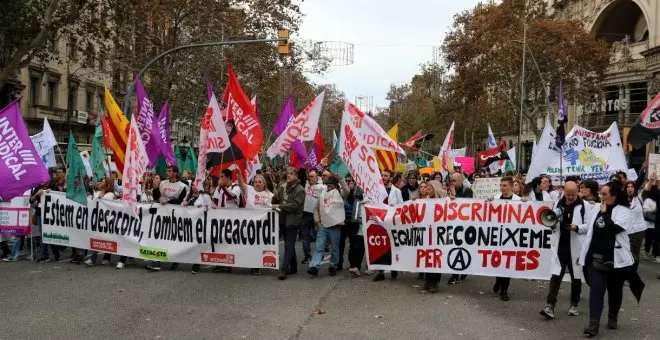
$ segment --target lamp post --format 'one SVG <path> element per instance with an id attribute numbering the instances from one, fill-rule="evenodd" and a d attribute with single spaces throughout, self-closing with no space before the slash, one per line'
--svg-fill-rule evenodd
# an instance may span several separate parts
<path id="1" fill-rule="evenodd" d="M 288 45 L 289 39 L 287 30 L 280 30 L 279 37 L 277 38 L 266 39 L 246 40 L 222 41 L 193 44 L 178 46 L 163 52 L 152 59 L 142 67 L 136 76 L 136 79 L 141 78 L 146 71 L 157 61 L 166 56 L 175 52 L 186 49 L 216 46 L 236 45 L 243 44 L 267 43 L 276 42 L 281 43 L 277 50 L 282 54 L 289 54 Z M 129 107 L 132 96 L 135 89 L 135 81 L 132 81 L 124 98 L 123 112 L 128 117 L 130 117 Z M 286 31 L 286 35 L 282 34 L 281 31 Z M 288 48 L 283 49 L 284 45 Z"/>

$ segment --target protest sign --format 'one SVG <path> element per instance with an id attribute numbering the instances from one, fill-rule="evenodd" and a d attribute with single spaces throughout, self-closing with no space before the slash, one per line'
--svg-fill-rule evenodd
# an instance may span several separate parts
<path id="1" fill-rule="evenodd" d="M 30 192 L 29 191 L 23 194 L 25 195 L 15 197 L 9 201 L 0 201 L 0 234 L 9 235 L 27 235 L 31 233 L 30 224 L 30 211 L 29 196 Z"/>
<path id="2" fill-rule="evenodd" d="M 648 161 L 648 174 L 649 176 L 653 174 L 654 174 L 659 177 L 660 173 L 660 154 L 658 154 L 652 153 L 654 154 L 649 154 Z"/>
<path id="3" fill-rule="evenodd" d="M 473 157 L 468 157 L 458 156 L 456 157 L 455 158 L 455 162 L 461 165 L 461 167 L 464 173 L 469 174 L 470 174 L 474 173 L 475 169 L 475 158 Z"/>
<path id="4" fill-rule="evenodd" d="M 477 178 L 474 182 L 471 188 L 473 192 L 473 197 L 477 199 L 487 199 L 491 197 L 495 197 L 496 195 L 500 194 L 500 178 Z"/>
<path id="5" fill-rule="evenodd" d="M 610 174 L 617 171 L 627 171 L 628 167 L 616 121 L 604 133 L 597 133 L 576 125 L 567 135 L 561 151 L 555 146 L 555 132 L 550 128 L 546 127 L 537 147 L 537 154 L 533 159 L 526 177 L 528 183 L 536 177 L 542 174 L 547 174 L 557 179 L 561 174 L 564 178 L 568 176 L 579 176 L 583 179 L 595 179 L 601 184 L 606 182 Z M 563 162 L 559 162 L 561 157 Z M 558 182 L 558 179 L 552 181 Z"/>
<path id="6" fill-rule="evenodd" d="M 217 265 L 252 268 L 278 268 L 278 253 L 279 217 L 275 211 L 266 209 L 215 209 L 207 211 L 197 208 L 155 204 L 137 204 L 137 216 L 119 200 L 89 199 L 86 207 L 68 199 L 63 193 L 49 192 L 41 197 L 43 236 L 44 243 L 61 245 L 144 259 L 171 262 Z"/>
<path id="7" fill-rule="evenodd" d="M 543 226 L 540 221 L 541 212 L 550 208 L 550 204 L 505 200 L 483 201 L 467 199 L 437 199 L 403 203 L 393 207 L 385 207 L 367 204 L 363 216 L 363 228 L 368 266 L 370 270 L 394 270 L 414 272 L 448 273 L 535 279 L 549 279 L 551 272 L 552 253 L 550 238 L 552 230 Z"/>

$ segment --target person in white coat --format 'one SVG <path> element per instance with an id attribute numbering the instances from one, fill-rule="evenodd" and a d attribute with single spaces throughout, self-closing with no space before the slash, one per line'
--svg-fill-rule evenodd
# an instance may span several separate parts
<path id="1" fill-rule="evenodd" d="M 578 306 L 581 294 L 582 281 L 581 268 L 577 263 L 582 249 L 583 239 L 587 232 L 587 212 L 583 200 L 578 197 L 578 183 L 568 180 L 564 186 L 564 196 L 553 205 L 553 210 L 561 214 L 558 224 L 552 227 L 552 233 L 550 239 L 553 255 L 551 262 L 551 275 L 548 294 L 546 300 L 546 307 L 539 313 L 548 319 L 555 319 L 554 311 L 558 294 L 566 270 L 571 277 L 571 287 L 570 306 L 568 310 L 568 315 L 573 316 L 579 315 Z"/>
<path id="2" fill-rule="evenodd" d="M 543 179 L 542 177 L 535 177 L 530 184 L 530 191 L 528 197 L 528 201 L 553 201 L 552 197 L 548 192 L 544 190 Z"/>
<path id="3" fill-rule="evenodd" d="M 622 183 L 616 181 L 607 183 L 601 190 L 601 203 L 599 212 L 592 217 L 587 226 L 588 230 L 584 241 L 579 263 L 583 267 L 587 282 L 590 287 L 589 306 L 589 325 L 584 330 L 584 334 L 591 337 L 598 334 L 603 308 L 605 291 L 607 291 L 609 308 L 607 328 L 614 329 L 618 327 L 618 315 L 622 301 L 623 283 L 627 275 L 627 271 L 634 263 L 634 259 L 630 249 L 629 237 L 627 232 L 630 224 L 630 213 L 629 204 Z"/>
<path id="4" fill-rule="evenodd" d="M 391 181 L 393 177 L 394 173 L 388 169 L 382 170 L 382 179 L 388 196 L 383 203 L 390 206 L 395 206 L 404 202 L 400 189 L 393 185 Z M 383 281 L 385 278 L 384 273 L 381 269 L 375 277 L 374 276 L 373 282 Z M 391 271 L 391 279 L 394 280 L 398 275 L 398 271 Z"/>

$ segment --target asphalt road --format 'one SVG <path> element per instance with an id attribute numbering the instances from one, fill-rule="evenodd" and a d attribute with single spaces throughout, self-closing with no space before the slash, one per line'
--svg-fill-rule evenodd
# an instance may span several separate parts
<path id="1" fill-rule="evenodd" d="M 140 263 L 118 271 L 112 266 L 89 267 L 64 263 L 36 264 L 28 261 L 11 263 L 0 262 L 0 339 L 296 339 L 519 339 L 582 338 L 582 330 L 587 322 L 588 287 L 584 286 L 580 317 L 567 316 L 569 285 L 562 285 L 556 320 L 545 321 L 538 313 L 544 305 L 547 281 L 514 280 L 510 286 L 511 302 L 502 302 L 490 291 L 494 278 L 470 277 L 460 285 L 448 286 L 444 277 L 438 294 L 422 293 L 414 273 L 403 274 L 395 281 L 371 282 L 371 276 L 353 277 L 345 271 L 331 278 L 323 266 L 320 278 L 313 279 L 304 274 L 305 266 L 299 266 L 299 273 L 284 281 L 277 281 L 275 271 L 265 271 L 263 276 L 250 276 L 247 269 L 226 273 L 212 273 L 209 269 L 192 276 L 189 264 L 176 271 L 146 272 Z M 656 277 L 660 270 L 660 265 L 645 261 L 639 269 L 647 285 L 641 305 L 637 305 L 629 291 L 625 289 L 619 330 L 613 331 L 601 328 L 601 339 L 660 339 L 660 281 Z"/>

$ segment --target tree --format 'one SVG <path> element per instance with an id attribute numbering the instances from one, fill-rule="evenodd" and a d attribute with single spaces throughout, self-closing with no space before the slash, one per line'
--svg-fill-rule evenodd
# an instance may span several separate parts
<path id="1" fill-rule="evenodd" d="M 46 61 L 59 56 L 49 49 L 49 44 L 62 35 L 76 37 L 76 45 L 71 49 L 85 48 L 89 44 L 100 46 L 106 44 L 109 36 L 109 27 L 103 22 L 113 5 L 115 0 L 34 0 L 30 1 L 18 0 L 2 0 L 0 4 L 0 20 L 3 24 L 0 28 L 0 90 L 17 71 L 28 65 L 34 60 Z"/>
<path id="2" fill-rule="evenodd" d="M 604 42 L 598 41 L 585 30 L 581 22 L 572 20 L 557 20 L 547 17 L 545 12 L 546 2 L 542 0 L 504 0 L 498 4 L 493 3 L 479 4 L 474 8 L 456 15 L 452 26 L 443 43 L 442 48 L 447 65 L 453 72 L 451 79 L 454 98 L 465 98 L 470 106 L 489 117 L 489 122 L 497 129 L 503 131 L 517 131 L 516 124 L 511 124 L 520 111 L 520 99 L 523 95 L 526 109 L 522 114 L 536 136 L 540 133 L 535 120 L 555 111 L 555 106 L 549 104 L 555 100 L 559 81 L 563 79 L 565 92 L 569 98 L 579 103 L 585 103 L 599 91 L 599 86 L 610 60 L 609 49 Z M 522 39 L 525 30 L 528 49 L 526 53 L 527 63 L 525 69 L 525 93 L 521 92 Z M 531 59 L 530 49 L 535 59 Z M 482 103 L 490 103 L 483 108 Z"/>

